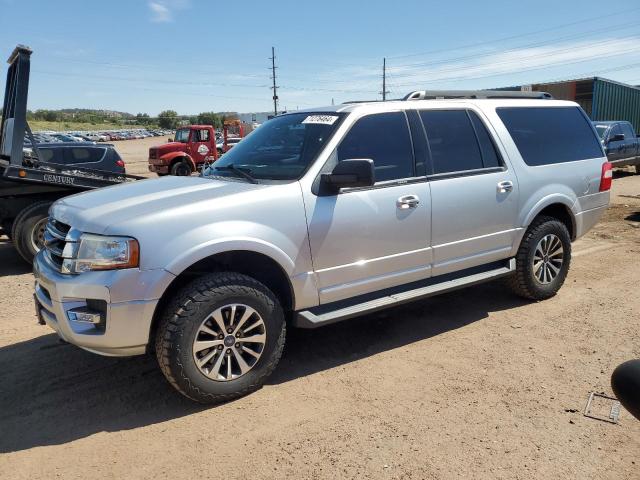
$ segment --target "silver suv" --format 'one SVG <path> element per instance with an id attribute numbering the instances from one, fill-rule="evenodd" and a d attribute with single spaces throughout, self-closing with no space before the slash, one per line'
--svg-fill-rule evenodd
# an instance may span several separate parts
<path id="1" fill-rule="evenodd" d="M 173 386 L 189 398 L 205 403 L 230 400 L 261 387 L 282 355 L 287 325 L 311 328 L 501 277 L 516 294 L 538 301 L 553 296 L 565 281 L 571 257 L 571 242 L 592 228 L 608 205 L 612 171 L 593 127 L 577 103 L 547 99 L 548 95 L 501 92 L 420 92 L 414 92 L 401 101 L 354 103 L 281 115 L 267 122 L 196 177 L 169 177 L 107 188 L 63 198 L 51 207 L 45 247 L 34 261 L 37 315 L 66 341 L 101 355 L 125 356 L 155 351 L 162 371 Z"/>

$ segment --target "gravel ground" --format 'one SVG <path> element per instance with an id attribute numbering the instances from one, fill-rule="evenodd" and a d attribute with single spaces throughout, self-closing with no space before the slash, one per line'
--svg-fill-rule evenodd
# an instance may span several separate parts
<path id="1" fill-rule="evenodd" d="M 617 173 L 612 206 L 595 230 L 574 244 L 574 258 L 566 284 L 555 298 L 539 303 L 525 302 L 507 293 L 500 284 L 485 284 L 314 331 L 290 330 L 285 355 L 273 377 L 263 389 L 241 400 L 206 409 L 182 398 L 168 386 L 151 357 L 116 359 L 97 356 L 58 342 L 56 336 L 34 322 L 31 269 L 22 263 L 6 240 L 0 238 L 0 479 L 75 478 L 134 478 L 253 478 L 382 479 L 519 478 L 640 479 L 640 424 L 623 409 L 618 426 L 582 416 L 590 391 L 610 393 L 609 375 L 620 362 L 640 355 L 640 176 Z M 132 173 L 142 173 L 150 140 L 116 144 Z"/>

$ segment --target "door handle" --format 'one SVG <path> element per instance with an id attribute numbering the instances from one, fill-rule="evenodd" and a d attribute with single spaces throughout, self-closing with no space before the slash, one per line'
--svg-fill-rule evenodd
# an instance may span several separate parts
<path id="1" fill-rule="evenodd" d="M 502 181 L 497 184 L 497 189 L 499 193 L 507 193 L 512 191 L 513 189 L 513 183 L 510 181 Z"/>
<path id="2" fill-rule="evenodd" d="M 402 196 L 398 198 L 396 204 L 399 209 L 405 209 L 416 208 L 420 202 L 418 195 L 405 195 L 407 196 Z"/>

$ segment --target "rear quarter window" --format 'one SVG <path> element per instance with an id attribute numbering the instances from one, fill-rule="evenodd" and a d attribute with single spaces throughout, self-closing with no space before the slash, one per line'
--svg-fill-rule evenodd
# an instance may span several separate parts
<path id="1" fill-rule="evenodd" d="M 99 162 L 103 157 L 105 152 L 105 148 L 92 148 L 72 147 L 67 152 L 67 163 L 71 164 L 88 163 L 92 163 Z"/>
<path id="2" fill-rule="evenodd" d="M 594 158 L 605 157 L 600 143 L 591 125 L 581 110 L 577 107 L 500 107 L 495 110 L 509 132 L 526 164 L 532 166 L 562 163 Z"/>

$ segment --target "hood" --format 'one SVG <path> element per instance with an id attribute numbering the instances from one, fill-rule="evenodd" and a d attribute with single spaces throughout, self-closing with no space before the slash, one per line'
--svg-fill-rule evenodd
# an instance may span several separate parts
<path id="1" fill-rule="evenodd" d="M 142 180 L 122 185 L 112 186 L 65 197 L 54 204 L 51 211 L 54 218 L 84 232 L 99 234 L 114 234 L 133 235 L 126 231 L 132 222 L 145 223 L 158 222 L 172 215 L 179 215 L 181 210 L 187 211 L 204 208 L 208 210 L 229 202 L 244 203 L 238 199 L 233 198 L 256 190 L 268 188 L 266 185 L 254 184 L 231 180 L 227 181 L 210 179 L 199 177 L 187 177 L 169 176 L 159 179 Z"/>
<path id="2" fill-rule="evenodd" d="M 150 151 L 153 150 L 157 151 L 160 155 L 163 155 L 170 152 L 177 151 L 184 151 L 186 144 L 179 142 L 171 142 L 155 146 L 150 148 Z"/>

